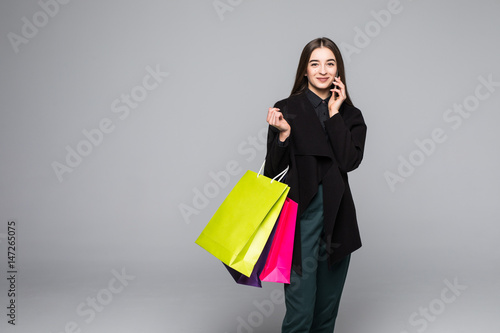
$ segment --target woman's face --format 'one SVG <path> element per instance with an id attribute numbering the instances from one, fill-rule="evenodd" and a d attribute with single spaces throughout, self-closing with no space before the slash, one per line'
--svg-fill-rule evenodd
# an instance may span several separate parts
<path id="1" fill-rule="evenodd" d="M 337 66 L 335 57 L 333 53 L 329 48 L 321 47 L 314 50 L 311 55 L 308 63 L 306 75 L 308 79 L 308 88 L 322 98 L 326 98 L 330 93 L 331 86 L 334 79 L 337 74 Z"/>

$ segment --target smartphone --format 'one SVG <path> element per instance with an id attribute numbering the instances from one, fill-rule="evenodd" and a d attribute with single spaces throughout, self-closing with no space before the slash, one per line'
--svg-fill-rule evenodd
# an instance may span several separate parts
<path id="1" fill-rule="evenodd" d="M 338 88 L 336 84 L 334 83 L 333 82 L 333 87 L 334 89 Z M 337 75 L 334 77 L 336 78 L 340 77 L 339 76 L 338 72 Z M 337 94 L 336 91 L 335 94 Z"/>

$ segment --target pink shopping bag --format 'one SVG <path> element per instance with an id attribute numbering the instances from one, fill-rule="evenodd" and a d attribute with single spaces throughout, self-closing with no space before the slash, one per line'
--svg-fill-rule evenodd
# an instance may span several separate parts
<path id="1" fill-rule="evenodd" d="M 263 281 L 282 283 L 290 283 L 290 278 L 293 249 L 296 222 L 297 208 L 297 203 L 287 197 L 286 199 L 279 218 L 277 227 L 266 263 L 259 279 Z"/>

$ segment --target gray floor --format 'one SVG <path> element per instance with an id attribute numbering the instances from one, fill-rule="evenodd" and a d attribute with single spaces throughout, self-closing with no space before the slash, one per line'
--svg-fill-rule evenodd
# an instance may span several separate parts
<path id="1" fill-rule="evenodd" d="M 17 322 L 15 327 L 6 324 L 4 313 L 0 326 L 3 332 L 73 332 L 119 332 L 178 332 L 201 333 L 268 332 L 279 332 L 284 306 L 276 296 L 282 292 L 282 285 L 268 283 L 261 289 L 234 284 L 230 276 L 216 260 L 208 259 L 199 270 L 182 268 L 180 264 L 170 267 L 150 263 L 118 265 L 104 264 L 77 266 L 70 264 L 41 267 L 25 267 L 18 281 Z M 488 269 L 465 272 L 451 269 L 409 270 L 409 266 L 391 267 L 381 264 L 380 268 L 362 266 L 365 258 L 361 254 L 353 258 L 341 305 L 336 332 L 403 333 L 426 332 L 496 332 L 499 326 L 500 290 L 499 273 Z M 128 278 L 127 285 L 119 292 L 114 294 L 105 291 L 114 277 L 112 270 L 122 272 L 123 267 Z M 450 286 L 446 281 L 460 285 L 458 290 L 442 291 Z M 96 311 L 91 310 L 89 298 L 97 299 Z M 5 295 L 2 291 L 0 299 L 5 313 Z M 121 284 L 117 282 L 113 284 L 116 290 Z M 366 273 L 373 268 L 372 274 Z"/>

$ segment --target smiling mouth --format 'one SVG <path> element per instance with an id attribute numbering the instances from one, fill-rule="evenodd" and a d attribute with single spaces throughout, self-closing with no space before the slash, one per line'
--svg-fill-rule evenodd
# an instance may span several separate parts
<path id="1" fill-rule="evenodd" d="M 329 79 L 327 78 L 317 78 L 317 80 L 324 83 L 325 82 Z"/>

